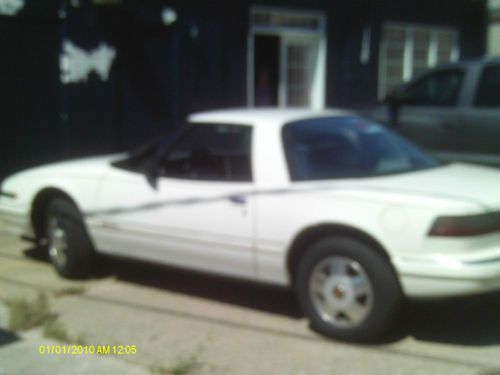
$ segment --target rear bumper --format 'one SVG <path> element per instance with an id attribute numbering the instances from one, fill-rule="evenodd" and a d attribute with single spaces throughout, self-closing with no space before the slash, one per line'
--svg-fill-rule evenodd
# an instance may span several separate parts
<path id="1" fill-rule="evenodd" d="M 489 256 L 465 261 L 449 256 L 437 256 L 432 259 L 420 260 L 404 258 L 398 259 L 395 263 L 405 295 L 410 298 L 440 298 L 481 294 L 500 290 L 500 247 L 498 254 L 489 254 Z"/>

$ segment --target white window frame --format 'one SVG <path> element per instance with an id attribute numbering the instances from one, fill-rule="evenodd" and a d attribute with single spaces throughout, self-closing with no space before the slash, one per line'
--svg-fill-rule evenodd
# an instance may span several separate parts
<path id="1" fill-rule="evenodd" d="M 254 101 L 255 97 L 254 86 L 254 41 L 256 35 L 268 35 L 277 36 L 282 39 L 305 38 L 309 37 L 314 38 L 318 38 L 318 53 L 314 72 L 312 92 L 311 93 L 311 107 L 320 109 L 325 107 L 326 71 L 327 42 L 326 29 L 327 18 L 325 12 L 310 10 L 294 10 L 283 8 L 258 6 L 254 6 L 250 8 L 249 17 L 249 32 L 247 42 L 247 106 L 252 108 L 255 104 Z M 302 17 L 309 17 L 316 18 L 318 25 L 317 29 L 313 30 L 299 27 L 271 26 L 256 25 L 252 23 L 253 15 L 258 12 L 272 14 L 279 16 Z M 286 70 L 285 52 L 283 50 L 283 42 L 280 48 L 280 67 L 278 87 L 278 107 L 285 107 L 286 103 L 286 77 L 283 75 Z"/>
<path id="2" fill-rule="evenodd" d="M 405 33 L 405 38 L 403 54 L 403 67 L 402 82 L 407 82 L 413 78 L 413 64 L 414 44 L 415 30 L 425 28 L 431 30 L 431 36 L 428 53 L 427 66 L 429 69 L 437 66 L 438 52 L 438 32 L 443 31 L 452 32 L 454 37 L 452 49 L 450 55 L 450 62 L 454 62 L 458 61 L 460 56 L 459 37 L 459 32 L 456 28 L 422 24 L 394 22 L 390 21 L 382 24 L 380 41 L 379 46 L 378 88 L 378 99 L 383 100 L 386 94 L 386 64 L 387 64 L 385 51 L 386 47 L 386 42 L 383 37 L 384 29 L 391 27 L 403 29 Z"/>

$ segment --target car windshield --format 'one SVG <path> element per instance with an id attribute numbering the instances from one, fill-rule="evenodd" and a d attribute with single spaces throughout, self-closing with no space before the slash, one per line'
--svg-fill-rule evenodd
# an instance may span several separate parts
<path id="1" fill-rule="evenodd" d="M 283 128 L 283 141 L 291 179 L 295 181 L 302 181 L 341 178 L 366 177 L 400 173 L 431 168 L 438 166 L 439 162 L 402 138 L 380 125 L 362 118 L 352 117 L 325 117 L 303 120 L 286 124 Z"/>
<path id="2" fill-rule="evenodd" d="M 156 157 L 160 157 L 179 137 L 185 129 L 185 127 L 180 127 L 162 136 L 157 136 L 130 152 L 124 160 L 120 160 L 112 163 L 113 166 L 130 170 L 137 170 L 142 168 L 143 164 Z"/>

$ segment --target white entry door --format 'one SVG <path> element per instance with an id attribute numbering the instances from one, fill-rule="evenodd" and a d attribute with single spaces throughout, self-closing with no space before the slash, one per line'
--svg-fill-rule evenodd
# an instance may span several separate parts
<path id="1" fill-rule="evenodd" d="M 321 103 L 318 103 L 323 85 L 320 81 L 320 64 L 319 60 L 320 38 L 315 36 L 306 36 L 296 37 L 284 36 L 281 42 L 281 49 L 280 80 L 282 84 L 280 85 L 279 102 L 280 106 L 289 107 L 321 107 Z"/>

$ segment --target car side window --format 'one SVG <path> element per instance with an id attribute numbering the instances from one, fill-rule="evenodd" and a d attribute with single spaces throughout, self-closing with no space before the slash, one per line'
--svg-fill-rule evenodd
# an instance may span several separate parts
<path id="1" fill-rule="evenodd" d="M 243 182 L 252 180 L 251 165 L 251 136 L 252 130 L 250 126 L 240 125 L 214 124 L 193 124 L 162 159 L 160 172 L 161 176 L 195 180 L 216 181 L 236 181 Z"/>
<path id="2" fill-rule="evenodd" d="M 500 65 L 495 66 L 491 65 L 484 68 L 480 78 L 477 91 L 475 100 L 475 104 L 477 107 L 500 108 Z"/>
<path id="3" fill-rule="evenodd" d="M 450 69 L 428 74 L 409 86 L 404 94 L 404 103 L 417 106 L 454 106 L 458 103 L 458 98 L 463 81 L 464 73 L 461 69 Z"/>

